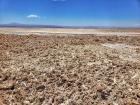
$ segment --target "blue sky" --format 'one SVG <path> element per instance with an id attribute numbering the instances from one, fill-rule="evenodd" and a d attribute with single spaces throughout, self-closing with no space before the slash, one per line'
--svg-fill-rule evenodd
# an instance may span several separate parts
<path id="1" fill-rule="evenodd" d="M 0 0 L 0 24 L 14 23 L 35 24 L 60 25 L 75 26 L 133 26 L 140 26 L 140 0 Z"/>

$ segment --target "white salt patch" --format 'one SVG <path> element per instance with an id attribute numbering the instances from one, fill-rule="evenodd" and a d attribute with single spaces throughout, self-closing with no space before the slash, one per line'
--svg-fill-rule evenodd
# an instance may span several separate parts
<path id="1" fill-rule="evenodd" d="M 139 77 L 139 74 L 137 73 L 131 78 L 134 79 L 136 78 Z"/>
<path id="2" fill-rule="evenodd" d="M 135 62 L 139 62 L 140 60 L 140 53 L 139 55 L 136 51 L 136 48 L 140 48 L 139 46 L 133 46 L 122 43 L 123 44 L 117 43 L 113 44 L 109 43 L 105 43 L 101 45 L 107 48 L 115 49 L 118 53 L 119 58 L 125 60 Z"/>
<path id="3" fill-rule="evenodd" d="M 131 48 L 131 49 L 134 48 L 139 48 L 136 46 L 132 46 L 125 44 L 121 44 L 117 43 L 113 44 L 109 43 L 104 43 L 106 44 L 101 44 L 105 47 L 108 47 L 114 49 L 118 49 Z"/>

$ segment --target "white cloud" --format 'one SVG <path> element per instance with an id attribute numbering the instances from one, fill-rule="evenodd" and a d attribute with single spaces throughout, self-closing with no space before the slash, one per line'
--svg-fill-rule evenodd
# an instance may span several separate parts
<path id="1" fill-rule="evenodd" d="M 40 16 L 32 14 L 31 14 L 26 17 L 28 18 L 39 18 Z"/>
<path id="2" fill-rule="evenodd" d="M 134 26 L 139 26 L 140 28 L 140 24 L 134 24 Z"/>

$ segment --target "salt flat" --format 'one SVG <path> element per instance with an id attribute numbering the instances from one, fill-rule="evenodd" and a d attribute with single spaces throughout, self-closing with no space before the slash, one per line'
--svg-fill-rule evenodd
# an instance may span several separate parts
<path id="1" fill-rule="evenodd" d="M 0 33 L 3 34 L 8 34 L 23 35 L 28 35 L 33 34 L 40 35 L 44 35 L 53 34 L 51 35 L 57 34 L 62 36 L 63 35 L 75 35 L 79 34 L 82 35 L 86 34 L 95 35 L 102 36 L 106 35 L 108 36 L 112 35 L 123 36 L 135 36 L 140 35 L 140 29 L 74 29 L 58 28 L 0 28 Z"/>

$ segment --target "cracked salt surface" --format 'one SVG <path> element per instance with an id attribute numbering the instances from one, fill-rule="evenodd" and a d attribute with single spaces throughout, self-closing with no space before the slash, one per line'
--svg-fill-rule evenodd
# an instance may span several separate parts
<path id="1" fill-rule="evenodd" d="M 140 48 L 137 46 L 129 46 L 131 45 L 117 43 L 113 44 L 109 43 L 104 43 L 106 44 L 102 44 L 103 46 L 115 49 L 121 49 L 128 48 L 126 49 L 130 48 L 132 49 L 135 48 Z"/>
<path id="2" fill-rule="evenodd" d="M 78 35 L 76 34 L 82 35 L 87 34 L 101 36 L 105 36 L 103 35 L 108 36 L 113 36 L 111 35 L 121 36 L 136 36 L 140 35 L 140 32 L 106 32 L 92 31 L 87 31 L 89 32 L 85 31 L 82 32 L 77 30 L 75 31 L 63 31 L 61 30 L 57 31 L 59 30 L 56 31 L 52 30 L 54 31 L 50 30 L 39 31 L 37 30 L 32 31 L 34 30 L 27 31 L 23 30 L 25 31 L 21 30 L 16 31 L 10 30 L 12 31 L 7 30 L 9 31 L 5 30 L 7 31 L 2 30 L 0 33 L 0 34 L 13 35 L 34 35 L 32 34 L 37 35 L 57 35 L 55 34 L 63 36 L 64 34 L 64 36 L 69 35 Z"/>
<path id="3" fill-rule="evenodd" d="M 139 46 L 133 46 L 122 43 L 117 43 L 113 44 L 109 43 L 105 43 L 101 45 L 108 48 L 114 49 L 118 52 L 119 56 L 119 58 L 125 60 L 135 62 L 140 62 L 140 54 L 135 51 L 137 50 L 135 49 L 140 48 Z"/>

